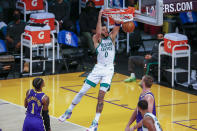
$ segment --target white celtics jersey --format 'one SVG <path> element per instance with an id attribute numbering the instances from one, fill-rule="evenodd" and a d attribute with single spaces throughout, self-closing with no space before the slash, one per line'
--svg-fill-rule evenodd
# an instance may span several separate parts
<path id="1" fill-rule="evenodd" d="M 151 117 L 153 119 L 156 130 L 157 131 L 162 131 L 162 129 L 160 125 L 158 120 L 157 120 L 156 116 L 151 113 L 147 113 L 144 115 L 144 119 L 146 117 Z M 148 131 L 148 129 L 146 127 L 142 126 L 143 130 L 144 131 Z"/>
<path id="2" fill-rule="evenodd" d="M 112 41 L 111 37 L 109 37 L 101 39 L 101 41 L 96 49 L 97 55 L 97 62 L 98 64 L 107 65 L 112 65 L 114 64 L 115 52 L 115 47 Z"/>

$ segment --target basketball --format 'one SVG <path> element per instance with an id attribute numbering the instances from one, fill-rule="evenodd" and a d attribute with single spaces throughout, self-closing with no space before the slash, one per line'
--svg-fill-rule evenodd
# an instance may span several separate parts
<path id="1" fill-rule="evenodd" d="M 124 32 L 129 33 L 133 32 L 135 28 L 135 26 L 134 22 L 130 21 L 131 22 L 126 22 L 122 24 L 122 28 Z"/>

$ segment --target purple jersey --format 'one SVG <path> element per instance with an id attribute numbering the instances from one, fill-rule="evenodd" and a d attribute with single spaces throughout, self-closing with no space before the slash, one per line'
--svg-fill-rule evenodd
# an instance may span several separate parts
<path id="1" fill-rule="evenodd" d="M 43 131 L 45 130 L 43 125 L 42 114 L 42 107 L 43 109 L 42 99 L 45 95 L 45 94 L 41 92 L 37 92 L 32 89 L 31 89 L 27 98 L 28 105 L 27 107 L 26 116 L 23 127 L 23 131 Z"/>
<path id="2" fill-rule="evenodd" d="M 140 111 L 137 110 L 137 113 L 136 120 L 138 124 L 143 118 L 140 112 Z M 139 101 L 144 99 L 145 96 L 148 95 L 148 94 L 153 96 L 153 99 L 154 97 L 154 96 L 152 92 L 146 92 L 145 94 L 141 95 L 140 94 Z M 155 103 L 155 99 L 154 99 L 153 110 L 152 115 L 153 113 L 156 117 L 156 110 Z M 137 129 L 139 130 L 137 131 L 142 131 L 142 127 Z"/>

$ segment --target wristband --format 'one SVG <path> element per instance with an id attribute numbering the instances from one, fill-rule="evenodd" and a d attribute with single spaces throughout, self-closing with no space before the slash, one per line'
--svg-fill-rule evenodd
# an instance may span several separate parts
<path id="1" fill-rule="evenodd" d="M 121 26 L 121 24 L 119 24 L 115 23 L 115 26 Z"/>

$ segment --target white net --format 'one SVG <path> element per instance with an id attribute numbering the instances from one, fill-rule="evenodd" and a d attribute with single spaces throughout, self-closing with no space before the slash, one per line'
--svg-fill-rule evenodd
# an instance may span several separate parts
<path id="1" fill-rule="evenodd" d="M 111 18 L 116 21 L 125 22 L 133 21 L 133 14 L 108 14 L 107 16 Z"/>
<path id="2" fill-rule="evenodd" d="M 124 9 L 105 9 L 104 12 L 104 16 L 111 18 L 111 20 L 115 21 L 119 21 L 124 23 L 125 22 L 133 21 L 134 17 L 134 15 L 135 9 L 131 7 Z"/>

